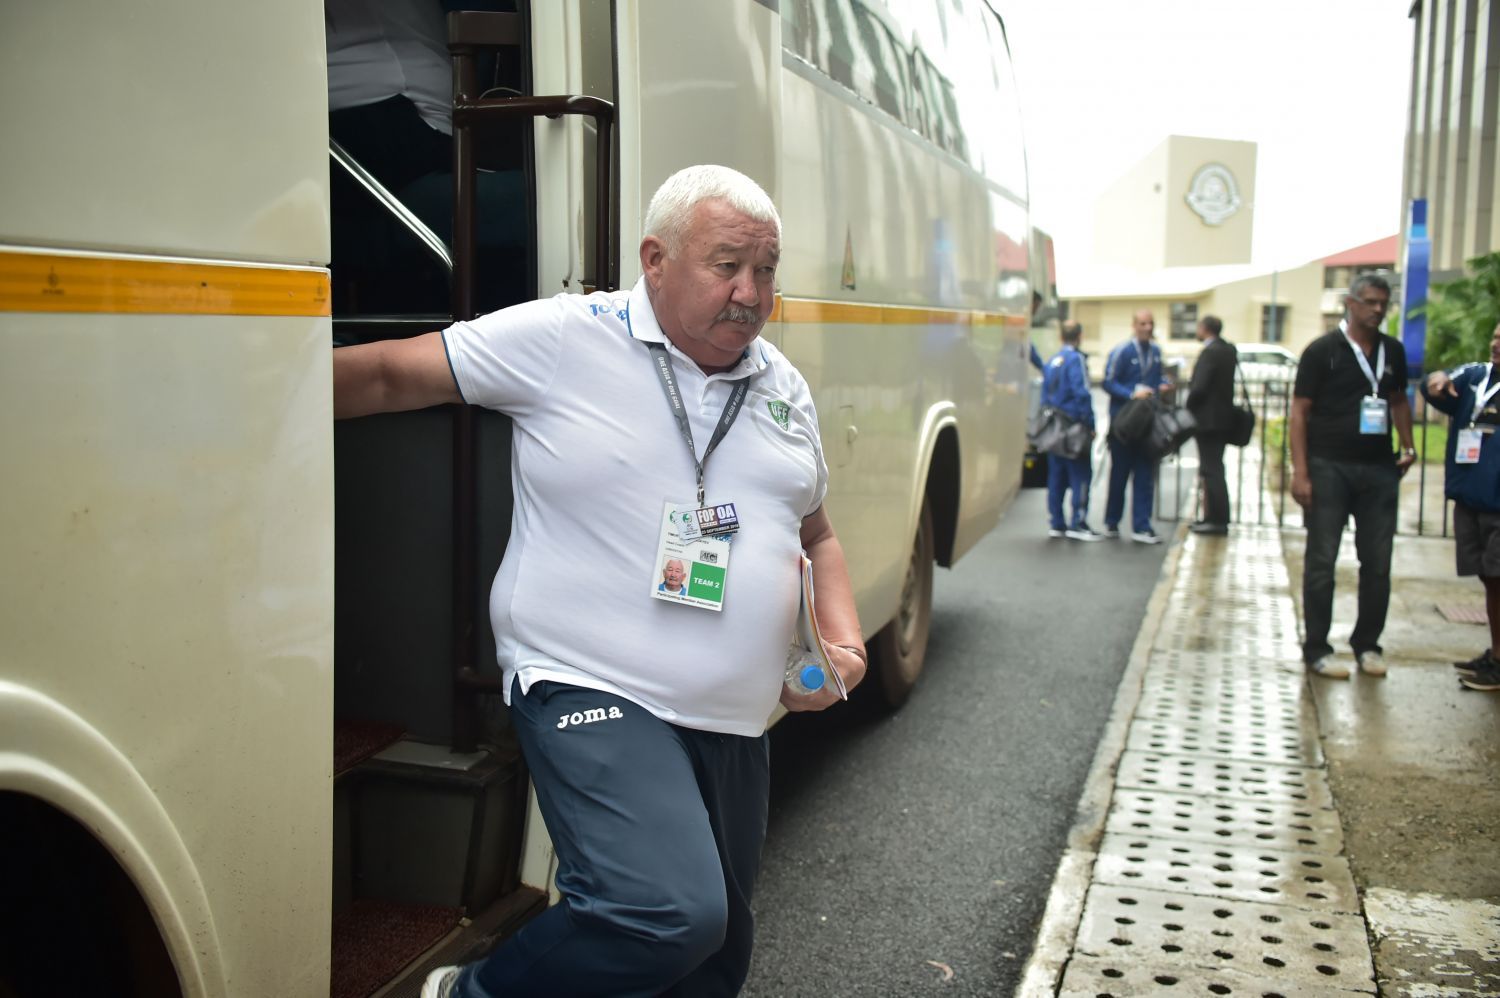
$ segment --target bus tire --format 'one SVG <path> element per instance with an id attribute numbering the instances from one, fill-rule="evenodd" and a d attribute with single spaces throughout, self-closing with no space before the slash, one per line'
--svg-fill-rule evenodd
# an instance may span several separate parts
<path id="1" fill-rule="evenodd" d="M 924 497 L 896 615 L 867 644 L 870 666 L 881 702 L 892 709 L 901 706 L 909 696 L 923 668 L 931 624 L 935 543 L 933 521 L 929 504 Z"/>

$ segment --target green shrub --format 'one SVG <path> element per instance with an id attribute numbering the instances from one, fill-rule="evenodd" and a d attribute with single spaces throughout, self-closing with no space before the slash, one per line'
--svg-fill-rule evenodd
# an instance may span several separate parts
<path id="1" fill-rule="evenodd" d="M 1454 281 L 1433 285 L 1428 303 L 1410 310 L 1412 315 L 1425 314 L 1427 320 L 1425 366 L 1428 371 L 1450 368 L 1466 362 L 1487 360 L 1489 353 L 1489 344 L 1500 318 L 1500 251 L 1467 260 L 1467 276 Z"/>

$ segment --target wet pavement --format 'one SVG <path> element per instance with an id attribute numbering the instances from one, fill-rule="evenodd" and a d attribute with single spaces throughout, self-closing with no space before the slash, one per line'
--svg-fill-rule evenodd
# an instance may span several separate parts
<path id="1" fill-rule="evenodd" d="M 1483 607 L 1480 585 L 1454 577 L 1451 540 L 1398 536 L 1390 617 L 1384 640 L 1389 676 L 1309 681 L 1301 667 L 1298 631 L 1302 533 L 1250 526 L 1218 539 L 1179 532 L 1146 615 L 1094 765 L 1019 995 L 1050 995 L 1495 995 L 1500 994 L 1500 868 L 1494 843 L 1500 827 L 1500 694 L 1469 692 L 1457 684 L 1451 661 L 1471 658 L 1488 644 L 1484 626 L 1450 622 L 1437 608 Z M 1334 618 L 1335 645 L 1353 625 L 1355 571 L 1351 531 L 1340 559 Z"/>

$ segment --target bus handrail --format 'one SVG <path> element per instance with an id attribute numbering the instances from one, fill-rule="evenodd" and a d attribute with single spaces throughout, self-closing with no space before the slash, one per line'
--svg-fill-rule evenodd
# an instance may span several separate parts
<path id="1" fill-rule="evenodd" d="M 453 258 L 441 238 L 344 149 L 336 139 L 329 138 L 329 151 L 331 159 L 342 167 L 354 181 L 364 188 L 399 222 L 415 235 L 424 246 L 445 268 L 451 276 L 454 269 Z"/>
<path id="2" fill-rule="evenodd" d="M 527 33 L 520 14 L 469 11 L 448 14 L 449 47 L 454 69 L 453 127 L 454 149 L 454 254 L 459 262 L 452 285 L 453 318 L 464 322 L 474 317 L 475 260 L 477 253 L 477 145 L 475 131 L 500 122 L 580 114 L 594 119 L 596 131 L 596 184 L 594 285 L 602 291 L 616 288 L 616 274 L 611 251 L 613 220 L 609 207 L 612 184 L 611 132 L 616 114 L 612 102 L 584 95 L 479 97 L 476 62 L 479 49 L 520 45 Z M 475 661 L 475 636 L 478 630 L 476 429 L 473 409 L 464 405 L 455 412 L 453 428 L 453 516 L 454 680 L 458 694 L 453 701 L 453 746 L 456 751 L 472 751 L 477 744 L 480 693 L 503 691 L 503 682 L 478 672 Z"/>
<path id="3" fill-rule="evenodd" d="M 583 95 L 537 96 L 510 96 L 494 98 L 471 98 L 461 95 L 454 99 L 454 129 L 485 123 L 540 117 L 556 118 L 565 115 L 579 115 L 593 118 L 596 129 L 595 215 L 597 230 L 595 244 L 594 277 L 595 286 L 602 290 L 612 290 L 616 283 L 610 244 L 609 200 L 611 177 L 611 134 L 615 113 L 614 104 L 601 98 Z"/>

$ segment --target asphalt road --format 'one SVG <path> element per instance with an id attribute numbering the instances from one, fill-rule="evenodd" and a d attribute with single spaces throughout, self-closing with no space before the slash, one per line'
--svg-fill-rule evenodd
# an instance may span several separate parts
<path id="1" fill-rule="evenodd" d="M 771 813 L 763 869 L 756 892 L 757 949 L 744 995 L 756 998 L 1011 994 L 1023 972 L 1092 758 L 1166 550 L 1115 540 L 1086 544 L 1046 538 L 1043 490 L 1025 490 L 993 533 L 951 571 L 938 570 L 932 638 L 925 673 L 907 705 L 895 713 L 877 714 L 850 703 L 821 715 L 792 716 L 773 729 Z M 1102 489 L 1096 489 L 1093 508 L 1102 510 Z"/>

